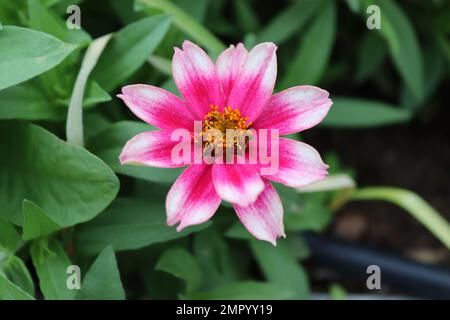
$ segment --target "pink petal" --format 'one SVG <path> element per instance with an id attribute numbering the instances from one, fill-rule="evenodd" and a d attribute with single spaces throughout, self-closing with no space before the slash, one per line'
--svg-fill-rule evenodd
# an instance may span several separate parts
<path id="1" fill-rule="evenodd" d="M 258 239 L 267 241 L 271 243 L 275 246 L 277 237 L 286 237 L 284 230 L 283 219 L 283 209 L 281 201 L 275 189 L 269 182 L 265 180 L 265 187 L 263 191 L 255 202 L 247 206 L 234 205 L 234 208 L 240 220 L 250 233 Z"/>
<path id="2" fill-rule="evenodd" d="M 239 76 L 234 85 L 229 96 L 228 105 L 233 108 L 238 108 L 243 116 L 249 117 L 250 121 L 254 121 L 261 112 L 264 106 L 269 99 L 273 91 L 275 83 L 277 71 L 276 52 L 277 47 L 272 43 L 261 43 L 253 48 L 249 53 L 246 61 L 243 66 Z"/>
<path id="3" fill-rule="evenodd" d="M 224 99 L 218 78 L 216 67 L 206 53 L 198 46 L 188 41 L 184 41 L 182 50 L 175 48 L 175 52 L 172 64 L 173 77 L 176 84 L 188 104 L 197 115 L 202 118 L 211 110 L 209 105 L 217 105 L 223 108 Z"/>
<path id="4" fill-rule="evenodd" d="M 172 150 L 180 141 L 171 141 L 171 131 L 147 131 L 137 135 L 127 142 L 119 157 L 121 164 L 137 164 L 149 166 L 169 168 L 183 167 L 190 163 L 175 163 L 172 160 Z"/>
<path id="5" fill-rule="evenodd" d="M 192 165 L 185 170 L 178 178 L 172 186 L 167 196 L 166 201 L 167 223 L 171 226 L 180 222 L 177 231 L 181 231 L 185 227 L 202 223 L 210 219 L 219 207 L 221 200 L 214 190 L 211 174 L 212 166 L 203 164 Z"/>
<path id="6" fill-rule="evenodd" d="M 166 129 L 171 129 L 184 128 L 193 131 L 193 123 L 195 119 L 194 115 L 184 101 L 167 91 L 150 85 L 137 84 L 123 87 L 122 93 L 117 96 L 121 98 L 134 114 L 144 121 L 159 128 Z"/>
<path id="7" fill-rule="evenodd" d="M 279 134 L 281 135 L 299 132 L 312 127 L 319 123 L 327 114 L 333 102 L 328 97 L 328 92 L 317 87 L 304 85 L 306 86 L 299 86 L 288 89 L 272 96 L 257 119 L 254 123 L 253 128 L 257 129 L 262 128 L 270 128 L 279 129 Z"/>
<path id="8" fill-rule="evenodd" d="M 215 189 L 217 193 L 223 200 L 243 206 L 249 205 L 255 201 L 264 188 L 264 184 L 255 166 L 242 164 L 213 164 L 212 175 Z"/>
<path id="9" fill-rule="evenodd" d="M 261 175 L 273 181 L 281 183 L 291 187 L 300 187 L 322 179 L 326 177 L 328 167 L 322 160 L 319 153 L 311 146 L 302 142 L 284 138 L 279 138 L 279 166 L 277 172 L 271 175 L 264 174 L 261 170 Z"/>
<path id="10" fill-rule="evenodd" d="M 221 85 L 221 87 L 225 97 L 228 97 L 233 87 L 235 82 L 239 75 L 241 71 L 248 54 L 247 50 L 245 48 L 241 42 L 236 47 L 232 45 L 227 49 L 220 54 L 218 58 L 216 63 L 218 75 Z"/>

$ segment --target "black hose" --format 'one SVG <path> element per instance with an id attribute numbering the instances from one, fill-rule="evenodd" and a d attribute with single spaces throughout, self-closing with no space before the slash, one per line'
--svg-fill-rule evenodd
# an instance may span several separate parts
<path id="1" fill-rule="evenodd" d="M 367 267 L 371 265 L 376 265 L 380 267 L 381 279 L 381 289 L 385 284 L 400 291 L 406 292 L 420 298 L 437 299 L 450 299 L 450 270 L 440 267 L 416 262 L 409 259 L 374 249 L 360 246 L 308 232 L 303 234 L 305 239 L 311 250 L 311 258 L 319 264 L 346 274 L 351 277 L 366 282 L 367 278 L 372 274 L 367 274 Z"/>

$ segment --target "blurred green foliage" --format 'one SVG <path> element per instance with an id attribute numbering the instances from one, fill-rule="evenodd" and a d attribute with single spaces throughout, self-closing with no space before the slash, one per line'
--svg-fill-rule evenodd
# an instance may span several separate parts
<path id="1" fill-rule="evenodd" d="M 135 134 L 152 128 L 136 120 L 115 97 L 122 85 L 148 82 L 178 94 L 170 75 L 170 62 L 174 48 L 187 38 L 201 45 L 214 57 L 230 44 L 242 42 L 249 48 L 259 42 L 272 41 L 278 45 L 278 70 L 277 92 L 299 84 L 319 85 L 330 92 L 335 104 L 321 126 L 331 128 L 365 128 L 389 125 L 430 117 L 440 106 L 436 94 L 449 79 L 450 47 L 450 1 L 338 0 L 295 0 L 275 1 L 263 0 L 131 0 L 85 1 L 49 0 L 0 0 L 0 185 L 0 299 L 57 299 L 192 298 L 218 299 L 239 298 L 299 299 L 308 298 L 310 289 L 306 272 L 298 261 L 308 256 L 309 252 L 298 231 L 322 231 L 333 218 L 329 205 L 334 193 L 299 194 L 294 190 L 277 185 L 285 210 L 285 222 L 289 237 L 280 241 L 277 248 L 254 240 L 240 224 L 227 203 L 221 207 L 212 221 L 179 233 L 165 224 L 164 199 L 170 184 L 176 179 L 181 170 L 120 166 L 117 158 L 123 144 Z M 68 105 L 85 50 L 92 40 L 108 33 L 113 34 L 85 87 L 83 102 L 86 149 L 63 142 L 64 128 Z M 83 289 L 77 294 L 66 287 L 66 267 L 75 263 L 82 267 Z M 80 4 L 82 30 L 69 30 L 65 24 L 69 4 Z M 370 30 L 366 27 L 367 7 L 376 4 L 381 10 L 381 30 Z M 31 260 L 39 279 L 39 291 L 35 287 L 25 262 Z M 331 293 L 334 298 L 345 297 L 345 291 L 334 285 Z M 332 165 L 332 172 L 343 172 L 342 167 Z"/>

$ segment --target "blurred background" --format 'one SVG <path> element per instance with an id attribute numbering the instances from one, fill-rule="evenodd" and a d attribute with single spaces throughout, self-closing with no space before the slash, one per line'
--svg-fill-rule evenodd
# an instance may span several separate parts
<path id="1" fill-rule="evenodd" d="M 97 237 L 95 249 L 90 238 L 102 232 L 98 226 L 111 225 L 118 220 L 108 221 L 107 212 L 131 216 L 134 210 L 146 212 L 135 200 L 151 202 L 155 208 L 163 204 L 166 192 L 180 171 L 142 168 L 124 168 L 117 164 L 117 153 L 125 141 L 144 128 L 115 96 L 123 85 L 137 83 L 157 85 L 178 94 L 171 77 L 170 64 L 174 47 L 189 39 L 199 44 L 214 58 L 230 44 L 241 42 L 249 49 L 259 42 L 270 41 L 278 45 L 278 75 L 276 91 L 302 84 L 316 85 L 329 91 L 334 104 L 323 124 L 292 138 L 301 139 L 316 148 L 330 166 L 331 180 L 312 192 L 277 187 L 283 200 L 288 238 L 275 249 L 251 239 L 239 225 L 229 206 L 222 206 L 211 227 L 177 240 L 143 240 L 141 245 L 124 244 L 118 251 L 118 261 L 123 283 L 129 298 L 176 298 L 185 293 L 182 277 L 165 264 L 153 271 L 162 254 L 175 247 L 185 249 L 201 267 L 202 289 L 190 297 L 209 298 L 224 297 L 213 290 L 240 281 L 267 281 L 289 286 L 289 278 L 294 284 L 295 298 L 348 298 L 361 296 L 450 298 L 450 260 L 448 224 L 450 217 L 450 146 L 449 141 L 450 1 L 390 0 L 281 0 L 159 0 L 57 1 L 47 0 L 40 3 L 55 19 L 64 20 L 68 3 L 80 5 L 82 30 L 76 40 L 83 49 L 93 39 L 112 32 L 122 35 L 108 59 L 101 57 L 92 77 L 103 94 L 93 94 L 94 102 L 84 108 L 84 126 L 87 150 L 97 155 L 119 175 L 121 186 L 118 200 L 92 221 L 75 228 L 73 260 L 87 263 L 103 244 L 114 244 L 113 236 Z M 59 75 L 60 85 L 51 87 L 45 94 L 63 114 L 82 58 L 82 49 L 70 56 L 72 60 Z M 39 24 L 30 25 L 29 3 L 0 1 L 0 21 L 4 25 L 17 25 L 39 29 Z M 163 14 L 171 16 L 167 27 L 156 26 L 152 35 L 128 28 L 139 21 Z M 24 119 L 37 123 L 64 138 L 64 117 L 32 116 Z M 366 284 L 368 265 L 381 265 L 381 290 L 369 290 Z M 158 38 L 157 43 L 141 56 L 137 45 L 121 48 L 120 43 L 145 41 L 146 37 Z M 9 96 L 7 90 L 0 91 L 0 110 Z M 120 58 L 132 54 L 135 62 L 129 65 Z M 115 73 L 104 71 L 117 63 L 121 69 Z M 156 209 L 158 215 L 164 215 L 163 209 Z M 228 295 L 239 297 L 232 289 Z M 51 26 L 44 32 L 51 33 Z"/>

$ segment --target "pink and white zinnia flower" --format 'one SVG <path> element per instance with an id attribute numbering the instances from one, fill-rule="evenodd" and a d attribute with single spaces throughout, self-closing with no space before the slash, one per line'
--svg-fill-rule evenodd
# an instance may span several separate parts
<path id="1" fill-rule="evenodd" d="M 285 237 L 282 204 L 276 191 L 269 181 L 279 182 L 291 187 L 300 187 L 326 177 L 328 167 L 314 148 L 301 142 L 285 138 L 278 139 L 279 167 L 275 174 L 262 174 L 263 164 L 210 164 L 206 162 L 176 163 L 172 160 L 172 150 L 179 143 L 171 139 L 172 130 L 183 128 L 192 133 L 192 144 L 196 143 L 194 135 L 194 122 L 199 121 L 218 130 L 228 126 L 253 129 L 276 129 L 281 136 L 302 131 L 316 125 L 324 118 L 332 104 L 328 92 L 313 86 L 297 86 L 272 95 L 277 73 L 276 46 L 272 43 L 260 43 L 248 53 L 242 44 L 231 46 L 220 54 L 215 64 L 201 48 L 186 40 L 180 49 L 176 47 L 172 63 L 173 78 L 184 100 L 158 87 L 140 84 L 123 87 L 119 96 L 136 116 L 161 130 L 140 133 L 127 142 L 120 156 L 120 163 L 172 168 L 189 165 L 172 186 L 166 198 L 167 224 L 171 226 L 179 223 L 177 230 L 209 220 L 214 214 L 223 200 L 231 203 L 244 226 L 258 239 L 268 241 L 275 245 L 278 237 Z"/>

